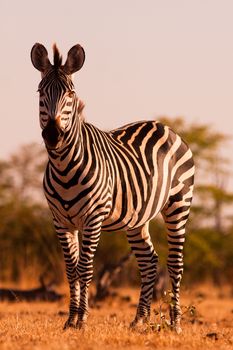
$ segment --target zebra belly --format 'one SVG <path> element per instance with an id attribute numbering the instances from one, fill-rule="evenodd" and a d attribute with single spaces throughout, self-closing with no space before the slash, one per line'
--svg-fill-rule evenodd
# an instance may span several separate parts
<path id="1" fill-rule="evenodd" d="M 150 216 L 146 216 L 142 218 L 140 219 L 142 220 L 137 219 L 138 217 L 136 213 L 129 214 L 124 217 L 121 221 L 115 219 L 114 215 L 112 215 L 103 222 L 102 229 L 104 231 L 112 231 L 131 230 L 138 227 L 142 226 L 147 222 L 157 215 L 159 211 L 154 213 Z"/>
<path id="2" fill-rule="evenodd" d="M 157 216 L 167 202 L 169 195 L 169 190 L 166 190 L 164 194 L 153 198 L 152 195 L 146 203 L 142 203 L 143 205 L 135 210 L 133 207 L 132 202 L 127 204 L 122 208 L 122 205 L 119 205 L 114 208 L 111 213 L 107 218 L 107 219 L 103 221 L 102 228 L 103 231 L 128 230 L 130 230 L 142 226 L 153 218 Z"/>

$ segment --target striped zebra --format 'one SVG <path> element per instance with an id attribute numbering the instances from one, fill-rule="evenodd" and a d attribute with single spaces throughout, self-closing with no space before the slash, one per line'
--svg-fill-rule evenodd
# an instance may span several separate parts
<path id="1" fill-rule="evenodd" d="M 86 122 L 83 117 L 84 105 L 75 92 L 71 75 L 82 68 L 86 55 L 81 45 L 75 45 L 69 50 L 66 62 L 62 65 L 62 59 L 55 44 L 53 48 L 54 64 L 50 63 L 47 50 L 43 45 L 36 43 L 31 50 L 31 59 L 34 67 L 41 72 L 42 77 L 39 87 L 40 124 L 42 129 L 42 135 L 48 154 L 48 162 L 43 182 L 44 190 L 53 218 L 55 228 L 63 250 L 70 290 L 70 299 L 69 316 L 63 328 L 72 327 L 82 328 L 86 323 L 88 312 L 88 290 L 93 274 L 93 259 L 99 240 L 101 231 L 126 231 L 128 240 L 137 260 L 141 276 L 141 291 L 135 318 L 131 325 L 132 327 L 149 321 L 153 287 L 156 276 L 158 257 L 152 244 L 148 228 L 149 221 L 161 211 L 168 231 L 168 244 L 169 250 L 167 263 L 173 294 L 170 309 L 171 325 L 177 332 L 181 332 L 180 324 L 181 312 L 179 301 L 180 284 L 183 270 L 183 247 L 185 239 L 185 227 L 189 214 L 192 197 L 194 176 L 194 165 L 191 151 L 186 144 L 173 130 L 157 121 L 142 121 L 130 124 L 109 132 L 105 132 Z M 81 232 L 82 241 L 79 253 L 78 232 Z"/>

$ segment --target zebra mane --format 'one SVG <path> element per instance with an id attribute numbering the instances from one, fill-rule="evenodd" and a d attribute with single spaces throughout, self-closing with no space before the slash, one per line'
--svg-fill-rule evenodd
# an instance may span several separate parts
<path id="1" fill-rule="evenodd" d="M 85 121 L 85 118 L 83 114 L 83 110 L 85 106 L 85 103 L 81 100 L 79 98 L 78 103 L 78 114 L 81 121 Z"/>
<path id="2" fill-rule="evenodd" d="M 61 67 L 62 61 L 62 56 L 61 56 L 59 51 L 55 43 L 53 46 L 54 62 L 54 68 L 57 69 Z"/>

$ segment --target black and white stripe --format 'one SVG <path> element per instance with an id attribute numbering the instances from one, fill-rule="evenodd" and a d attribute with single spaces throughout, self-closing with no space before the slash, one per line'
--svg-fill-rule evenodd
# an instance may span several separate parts
<path id="1" fill-rule="evenodd" d="M 86 320 L 88 312 L 88 287 L 91 281 L 93 272 L 93 259 L 101 231 L 125 230 L 132 249 L 135 254 L 141 274 L 142 283 L 139 304 L 133 325 L 149 320 L 150 306 L 158 259 L 152 243 L 148 229 L 148 222 L 161 211 L 168 230 L 168 239 L 169 251 L 167 263 L 173 289 L 173 302 L 171 306 L 171 321 L 176 330 L 180 333 L 180 320 L 179 291 L 183 268 L 183 247 L 185 239 L 185 227 L 189 214 L 192 197 L 194 174 L 194 166 L 191 151 L 181 138 L 168 127 L 156 121 L 143 121 L 130 124 L 110 132 L 104 132 L 85 122 L 82 116 L 83 103 L 76 97 L 71 75 L 82 67 L 85 57 L 83 49 L 77 44 L 69 51 L 66 63 L 62 65 L 58 50 L 54 46 L 54 66 L 50 63 L 46 49 L 40 44 L 35 44 L 31 54 L 33 65 L 42 72 L 42 80 L 39 86 L 40 98 L 40 122 L 49 159 L 44 179 L 44 188 L 46 197 L 53 216 L 54 224 L 63 249 L 66 265 L 67 275 L 70 285 L 70 315 L 64 327 L 76 326 L 81 327 Z M 78 231 L 82 232 L 82 247 L 79 255 Z"/>

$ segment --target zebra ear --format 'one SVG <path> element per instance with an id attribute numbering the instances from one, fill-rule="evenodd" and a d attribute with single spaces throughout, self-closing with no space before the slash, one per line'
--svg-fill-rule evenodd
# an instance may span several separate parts
<path id="1" fill-rule="evenodd" d="M 37 43 L 32 47 L 31 54 L 31 59 L 33 66 L 41 72 L 43 73 L 51 67 L 51 64 L 48 57 L 48 53 L 46 49 L 42 44 Z"/>
<path id="2" fill-rule="evenodd" d="M 70 49 L 68 53 L 67 59 L 65 63 L 62 67 L 65 74 L 70 75 L 76 72 L 81 69 L 84 63 L 85 59 L 85 53 L 83 48 L 78 44 L 77 44 Z"/>

